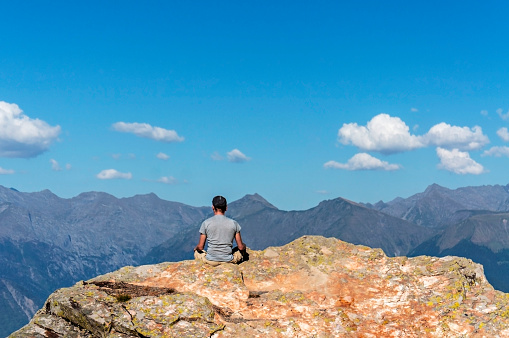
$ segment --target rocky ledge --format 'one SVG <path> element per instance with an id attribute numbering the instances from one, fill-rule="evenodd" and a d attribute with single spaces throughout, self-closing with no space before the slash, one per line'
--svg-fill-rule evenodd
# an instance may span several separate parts
<path id="1" fill-rule="evenodd" d="M 250 251 L 250 260 L 238 265 L 224 264 L 214 268 L 195 261 L 186 261 L 125 268 L 54 292 L 28 325 L 14 333 L 9 337 L 286 337 L 348 337 L 352 336 L 373 337 L 509 337 L 509 295 L 493 289 L 484 276 L 482 266 L 464 258 L 453 257 L 437 258 L 424 256 L 412 258 L 402 257 L 389 258 L 381 250 L 349 244 L 336 239 L 313 236 L 305 236 L 281 247 L 270 247 L 263 251 Z"/>

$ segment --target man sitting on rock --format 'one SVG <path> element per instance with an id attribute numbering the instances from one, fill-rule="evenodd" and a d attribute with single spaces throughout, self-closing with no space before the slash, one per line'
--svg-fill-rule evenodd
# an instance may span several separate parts
<path id="1" fill-rule="evenodd" d="M 243 256 L 242 252 L 245 251 L 246 247 L 242 240 L 240 232 L 241 228 L 238 222 L 225 216 L 227 208 L 227 202 L 225 198 L 221 196 L 215 196 L 212 201 L 212 208 L 214 215 L 203 222 L 200 228 L 200 237 L 198 245 L 194 249 L 194 255 L 195 259 L 200 260 L 213 266 L 219 265 L 223 263 L 233 263 L 238 264 L 243 260 Z M 234 238 L 238 246 L 232 250 Z M 206 241 L 208 245 L 208 252 L 204 251 Z"/>

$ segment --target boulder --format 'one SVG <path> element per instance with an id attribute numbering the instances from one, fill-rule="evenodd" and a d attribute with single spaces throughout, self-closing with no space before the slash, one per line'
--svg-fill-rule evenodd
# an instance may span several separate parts
<path id="1" fill-rule="evenodd" d="M 387 257 L 382 250 L 347 243 L 336 239 L 317 236 L 304 236 L 284 246 L 268 248 L 262 251 L 249 250 L 249 260 L 237 265 L 227 263 L 214 267 L 193 260 L 125 268 L 54 292 L 29 323 L 9 337 L 274 337 L 348 337 L 352 336 L 373 337 L 454 337 L 458 336 L 479 337 L 509 337 L 509 295 L 493 289 L 484 276 L 482 266 L 464 258 L 454 257 Z"/>

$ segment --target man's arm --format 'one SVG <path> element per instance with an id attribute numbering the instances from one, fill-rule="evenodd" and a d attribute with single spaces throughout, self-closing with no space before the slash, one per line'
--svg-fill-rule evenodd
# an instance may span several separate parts
<path id="1" fill-rule="evenodd" d="M 240 232 L 237 232 L 235 236 L 235 239 L 239 250 L 242 251 L 246 249 L 246 247 L 242 240 Z"/>
<path id="2" fill-rule="evenodd" d="M 194 248 L 194 251 L 203 251 L 205 246 L 207 236 L 203 234 L 200 234 L 200 237 L 198 245 Z"/>

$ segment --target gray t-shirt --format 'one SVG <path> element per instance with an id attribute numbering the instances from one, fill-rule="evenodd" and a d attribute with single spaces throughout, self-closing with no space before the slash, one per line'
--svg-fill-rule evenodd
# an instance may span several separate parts
<path id="1" fill-rule="evenodd" d="M 208 247 L 207 252 L 206 259 L 213 261 L 227 262 L 233 260 L 232 249 L 233 241 L 237 232 L 240 232 L 241 228 L 238 222 L 223 215 L 214 215 L 214 216 L 205 220 L 202 224 L 199 231 L 202 234 L 207 236 Z"/>

